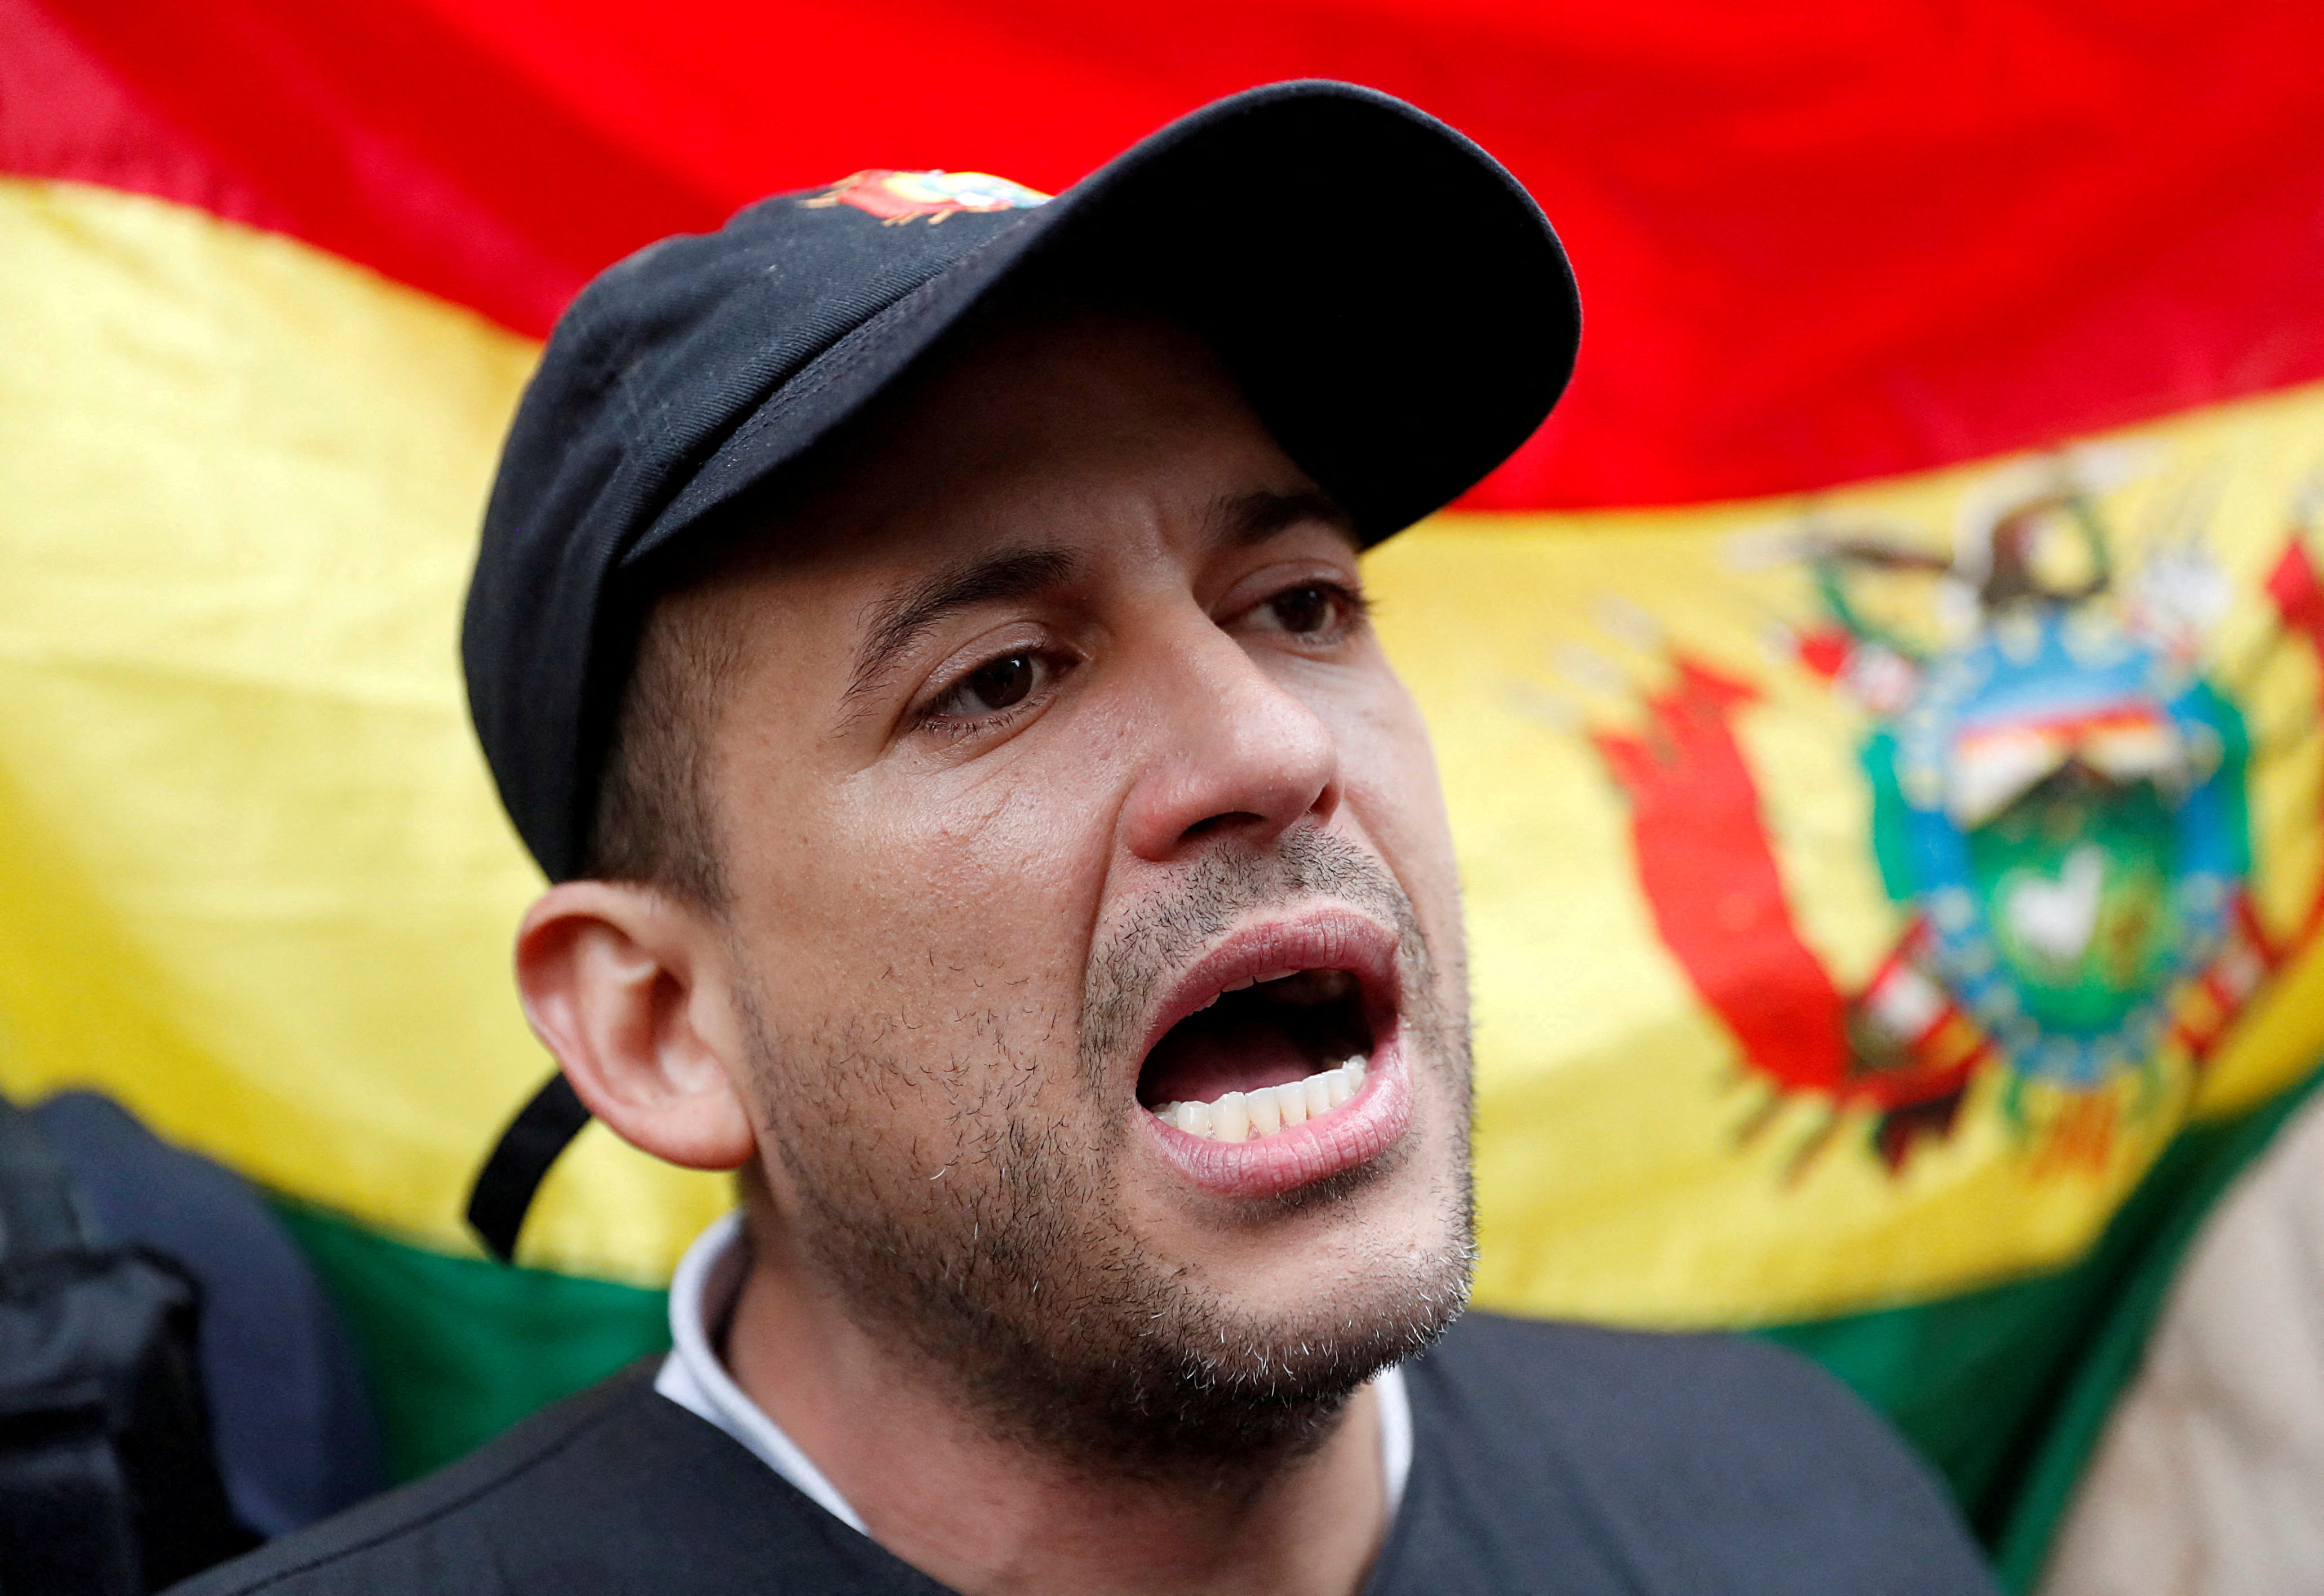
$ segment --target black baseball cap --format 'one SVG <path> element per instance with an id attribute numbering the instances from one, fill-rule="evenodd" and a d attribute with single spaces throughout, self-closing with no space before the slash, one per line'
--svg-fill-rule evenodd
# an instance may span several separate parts
<path id="1" fill-rule="evenodd" d="M 1389 96 L 1345 83 L 1280 83 L 1227 97 L 1171 124 L 1054 198 L 988 174 L 874 170 L 747 206 L 715 233 L 666 238 L 608 269 L 558 320 L 507 437 L 466 601 L 461 646 L 472 716 L 502 798 L 522 839 L 552 881 L 582 874 L 604 755 L 645 607 L 669 561 L 721 537 L 981 311 L 1050 294 L 1135 302 L 1178 318 L 1212 344 L 1286 453 L 1346 509 L 1367 546 L 1443 507 L 1508 455 L 1543 421 L 1570 378 L 1581 331 L 1578 296 L 1563 250 L 1536 205 L 1508 170 L 1448 125 Z M 510 1128 L 471 1201 L 471 1221 L 505 1257 L 534 1185 L 585 1116 L 560 1078 Z"/>

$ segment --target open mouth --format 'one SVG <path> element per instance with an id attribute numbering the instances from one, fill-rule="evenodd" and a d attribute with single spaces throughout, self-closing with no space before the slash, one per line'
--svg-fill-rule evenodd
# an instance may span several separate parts
<path id="1" fill-rule="evenodd" d="M 1262 1139 L 1327 1116 L 1360 1093 L 1376 1041 L 1359 975 L 1347 969 L 1313 968 L 1268 970 L 1236 981 L 1167 1031 L 1148 1053 L 1139 1078 L 1138 1101 L 1164 1123 L 1194 1136 L 1231 1143 Z"/>

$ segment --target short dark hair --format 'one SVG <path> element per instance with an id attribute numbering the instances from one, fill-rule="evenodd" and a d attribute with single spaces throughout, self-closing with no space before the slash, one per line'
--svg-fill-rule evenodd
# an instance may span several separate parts
<path id="1" fill-rule="evenodd" d="M 720 573 L 734 564 L 726 559 L 660 589 L 637 624 L 631 668 L 618 699 L 601 767 L 582 871 L 589 878 L 648 885 L 711 913 L 724 912 L 729 893 L 713 803 L 713 766 L 723 688 L 742 667 L 746 630 L 733 613 L 706 601 Z"/>

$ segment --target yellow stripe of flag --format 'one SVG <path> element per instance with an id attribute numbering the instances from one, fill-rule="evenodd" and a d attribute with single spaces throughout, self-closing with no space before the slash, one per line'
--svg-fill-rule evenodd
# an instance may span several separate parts
<path id="1" fill-rule="evenodd" d="M 466 728 L 454 655 L 457 606 L 500 433 L 537 350 L 525 340 L 310 248 L 157 201 L 66 184 L 0 183 L 0 1081 L 18 1094 L 87 1080 L 274 1188 L 437 1247 L 467 1249 L 457 1213 L 476 1160 L 547 1065 L 520 1021 L 507 973 L 508 936 L 537 879 L 499 814 Z M 1757 693 L 1730 720 L 1796 935 L 1843 994 L 1877 981 L 1905 919 L 1875 871 L 1862 704 L 1771 646 L 1816 625 L 1819 600 L 1799 559 L 1749 557 L 1816 527 L 1861 527 L 1949 555 L 1956 524 L 2014 468 L 1978 465 L 1790 501 L 1637 513 L 1443 518 L 1372 556 L 1383 630 L 1435 729 L 1468 888 L 1480 1029 L 1483 1298 L 1496 1306 L 1671 1325 L 1786 1320 L 1942 1294 L 2072 1258 L 2187 1115 L 2227 1114 L 2279 1090 L 2324 1050 L 2324 969 L 2310 951 L 2273 974 L 2208 1059 L 2143 1105 L 2113 1089 L 2086 1135 L 2061 1100 L 2006 1103 L 2006 1072 L 1979 1072 L 1952 1126 L 1894 1170 L 1872 1151 L 1870 1113 L 1773 1089 L 1698 993 L 1647 911 L 1625 800 L 1595 736 L 1639 737 L 1685 657 Z M 2255 891 L 2265 923 L 2293 922 L 2316 886 L 2319 767 L 2313 653 L 2274 644 L 2262 588 L 2306 471 L 2324 452 L 2324 391 L 2307 390 L 2190 415 L 2122 435 L 2094 499 L 2123 567 L 2200 529 L 2229 601 L 2204 646 L 2261 745 L 2250 766 Z M 530 1259 L 579 1272 L 651 1281 L 727 1196 L 723 1181 L 665 1170 L 594 1132 L 553 1178 L 527 1239 Z M 1938 628 L 1936 583 L 1867 584 L 1884 625 Z"/>

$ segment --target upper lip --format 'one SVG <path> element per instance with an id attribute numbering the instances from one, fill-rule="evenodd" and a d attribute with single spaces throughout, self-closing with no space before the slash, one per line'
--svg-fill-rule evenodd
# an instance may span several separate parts
<path id="1" fill-rule="evenodd" d="M 1401 987 L 1397 936 L 1374 918 L 1351 907 L 1332 905 L 1246 921 L 1219 940 L 1182 975 L 1165 995 L 1146 1033 L 1139 1056 L 1141 1066 L 1168 1030 L 1215 1000 L 1225 990 L 1261 975 L 1311 969 L 1344 970 L 1357 977 L 1362 1010 L 1376 1040 L 1383 1038 L 1400 1007 Z"/>

